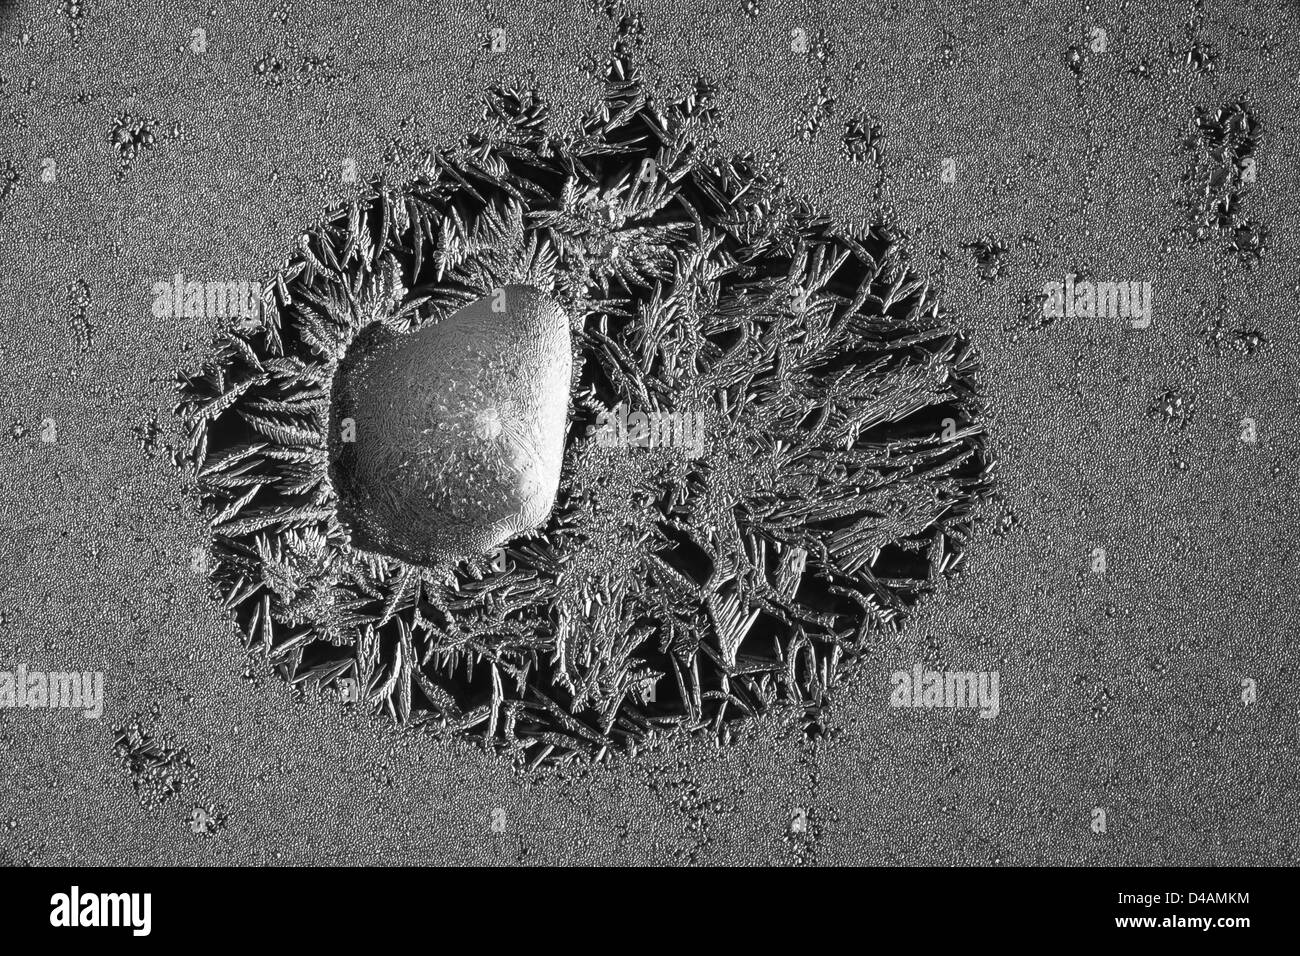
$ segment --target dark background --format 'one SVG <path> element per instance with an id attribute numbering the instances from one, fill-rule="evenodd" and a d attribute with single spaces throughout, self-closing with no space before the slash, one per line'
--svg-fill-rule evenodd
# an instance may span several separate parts
<path id="1" fill-rule="evenodd" d="M 342 161 L 355 158 L 360 176 L 403 175 L 418 145 L 450 146 L 478 120 L 481 91 L 494 82 L 531 82 L 567 116 L 589 101 L 618 21 L 585 0 L 545 3 L 147 3 L 11 3 L 0 30 L 0 552 L 0 666 L 105 671 L 106 716 L 95 722 L 70 711 L 0 711 L 0 861 L 15 863 L 505 862 L 1279 864 L 1300 861 L 1294 525 L 1297 517 L 1297 109 L 1300 87 L 1296 5 L 1289 3 L 763 3 L 753 18 L 738 0 L 646 3 L 635 48 L 650 81 L 666 94 L 684 92 L 700 75 L 717 84 L 727 145 L 779 157 L 796 189 L 847 222 L 890 203 L 914 258 L 982 353 L 1000 498 L 988 504 L 961 577 L 932 594 L 898 638 L 883 642 L 842 681 L 820 741 L 780 714 L 756 723 L 729 748 L 701 738 L 590 768 L 524 776 L 471 747 L 408 735 L 328 701 L 304 701 L 243 656 L 236 633 L 189 562 L 207 532 L 168 459 L 173 374 L 202 360 L 218 320 L 153 318 L 151 285 L 179 271 L 194 279 L 262 278 L 279 264 L 300 229 L 354 187 L 339 180 Z M 1256 182 L 1242 209 L 1269 232 L 1262 261 L 1240 264 L 1217 236 L 1196 244 L 1183 237 L 1192 116 L 1244 98 L 1260 124 Z M 1027 322 L 1025 300 L 1071 272 L 1154 283 L 1154 324 L 1141 332 L 1114 318 Z M 1001 672 L 1001 716 L 983 721 L 970 711 L 891 710 L 888 675 L 915 664 Z M 124 767 L 112 729 L 137 716 L 177 780 Z M 119 114 L 157 122 L 157 138 L 123 172 L 108 135 Z M 881 126 L 880 165 L 842 156 L 844 123 L 865 114 Z M 1209 348 L 1202 330 L 1216 322 L 1263 333 L 1257 353 Z M 1168 389 L 1183 396 L 1191 418 L 1180 427 L 1148 412 Z M 1001 242 L 1000 274 L 982 280 L 970 243 Z M 793 28 L 827 39 L 826 59 L 791 52 Z M 832 111 L 807 141 L 800 133 L 824 89 Z M 193 832 L 195 807 L 225 821 L 213 834 Z M 485 48 L 493 26 L 507 30 L 504 54 Z M 939 182 L 940 160 L 957 158 L 956 183 Z M 1107 833 L 1089 830 L 1092 807 L 1107 809 Z M 1094 26 L 1107 31 L 1106 53 L 1087 49 Z M 795 807 L 807 811 L 808 833 L 789 832 Z M 1242 418 L 1256 420 L 1258 442 L 1240 441 Z M 58 442 L 38 440 L 45 418 L 57 422 Z M 1090 571 L 1096 547 L 1108 555 L 1105 575 Z M 1245 677 L 1257 681 L 1258 701 L 1242 703 Z M 194 29 L 206 30 L 207 52 L 191 52 Z M 45 157 L 56 161 L 54 182 L 40 180 Z M 1213 66 L 1187 65 L 1194 44 Z"/>

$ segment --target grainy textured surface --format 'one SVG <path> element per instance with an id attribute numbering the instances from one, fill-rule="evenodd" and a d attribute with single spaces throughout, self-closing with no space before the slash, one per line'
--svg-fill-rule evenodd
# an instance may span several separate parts
<path id="1" fill-rule="evenodd" d="M 587 6 L 232 4 L 195 11 L 89 0 L 79 12 L 20 3 L 0 44 L 0 250 L 0 421 L 21 425 L 0 450 L 0 663 L 105 672 L 106 716 L 97 722 L 69 712 L 0 710 L 0 852 L 10 862 L 471 862 L 1292 863 L 1300 858 L 1295 628 L 1297 444 L 1297 12 L 1294 3 L 1021 4 L 993 14 L 982 4 L 873 5 L 721 2 L 648 4 L 631 40 L 652 81 L 679 93 L 701 74 L 720 84 L 727 146 L 780 152 L 796 189 L 849 222 L 888 202 L 948 309 L 981 350 L 1001 499 L 971 547 L 964 575 L 929 598 L 902 635 L 844 680 L 819 740 L 773 716 L 724 749 L 700 739 L 592 768 L 524 777 L 472 747 L 430 742 L 294 694 L 246 663 L 235 634 L 190 561 L 206 530 L 165 457 L 173 372 L 200 361 L 220 320 L 154 317 L 152 284 L 171 275 L 234 279 L 271 273 L 323 206 L 348 197 L 340 168 L 402 176 L 419 143 L 453 143 L 475 120 L 483 88 L 530 77 L 556 106 L 583 102 L 618 21 Z M 1234 231 L 1188 240 L 1189 183 L 1222 159 L 1206 156 L 1195 115 L 1244 100 L 1257 123 L 1257 181 L 1240 195 L 1241 215 L 1268 231 L 1261 260 L 1241 262 Z M 917 663 L 1001 672 L 1001 715 L 889 708 L 889 674 Z M 1141 331 L 1118 319 L 1035 319 L 1034 296 L 1069 274 L 1153 283 L 1154 322 Z M 809 55 L 792 52 L 791 29 L 807 31 Z M 1107 833 L 1089 829 L 1094 807 L 1107 809 Z M 1257 681 L 1258 700 L 1242 703 L 1245 678 Z M 1092 573 L 1095 548 L 1106 550 L 1106 573 Z M 1242 442 L 1243 418 L 1257 425 L 1257 441 Z M 221 825 L 193 827 L 195 807 Z M 39 440 L 48 418 L 58 441 Z"/>

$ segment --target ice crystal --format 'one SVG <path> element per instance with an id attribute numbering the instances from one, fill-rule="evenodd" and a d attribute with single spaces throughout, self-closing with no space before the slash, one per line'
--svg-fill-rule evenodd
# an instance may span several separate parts
<path id="1" fill-rule="evenodd" d="M 378 181 L 303 237 L 294 258 L 269 286 L 259 327 L 229 332 L 209 365 L 182 381 L 179 408 L 188 430 L 179 458 L 194 476 L 213 529 L 214 575 L 243 632 L 294 684 L 337 685 L 364 706 L 385 708 L 401 723 L 479 739 L 528 763 L 595 757 L 666 732 L 706 730 L 729 738 L 733 722 L 783 702 L 817 711 L 848 660 L 899 624 L 924 590 L 959 564 L 973 506 L 990 484 L 972 350 L 908 266 L 893 233 L 878 224 L 848 229 L 792 198 L 748 156 L 726 157 L 704 146 L 716 106 L 706 83 L 675 104 L 650 98 L 622 50 L 615 52 L 600 105 L 573 130 L 554 131 L 545 105 L 532 90 L 494 89 L 487 99 L 486 127 L 434 161 L 427 175 L 399 188 Z M 341 517 L 331 472 L 339 424 L 330 407 L 335 374 L 357 335 L 378 322 L 392 335 L 409 335 L 508 283 L 526 284 L 558 303 L 572 323 L 573 381 L 559 492 L 543 527 L 508 540 L 499 551 L 454 562 L 413 563 L 359 548 Z M 699 444 L 603 441 L 601 426 L 621 409 L 701 423 Z"/>

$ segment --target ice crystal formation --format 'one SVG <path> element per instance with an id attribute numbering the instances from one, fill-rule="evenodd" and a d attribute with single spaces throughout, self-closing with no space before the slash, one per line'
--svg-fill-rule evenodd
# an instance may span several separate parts
<path id="1" fill-rule="evenodd" d="M 180 452 L 213 528 L 211 572 L 248 642 L 296 685 L 334 688 L 356 706 L 386 709 L 399 723 L 478 739 L 529 764 L 592 757 L 672 732 L 708 731 L 729 739 L 735 722 L 783 703 L 817 713 L 845 663 L 893 630 L 929 584 L 958 566 L 975 505 L 989 483 L 972 353 L 882 224 L 845 228 L 793 198 L 749 157 L 723 157 L 707 142 L 716 107 L 706 84 L 673 104 L 651 99 L 625 59 L 615 56 L 598 104 L 573 130 L 554 131 L 545 104 L 531 91 L 496 89 L 488 95 L 485 126 L 404 186 L 377 182 L 301 237 L 296 254 L 267 287 L 261 323 L 224 334 L 211 361 L 179 385 L 186 440 Z M 408 354 L 461 310 L 502 290 L 524 286 L 567 321 L 563 440 L 554 503 L 497 537 L 441 528 L 431 498 L 503 494 L 442 461 L 368 472 L 366 488 L 387 494 L 381 525 L 403 540 L 376 534 L 346 501 L 348 476 L 367 468 L 382 403 L 359 415 L 352 358 L 375 337 Z M 512 424 L 479 399 L 460 405 L 441 367 L 414 363 L 397 377 L 436 373 L 419 387 L 490 434 Z M 484 364 L 514 354 L 490 331 L 480 342 Z M 660 423 L 695 422 L 704 440 L 684 442 Z"/>
<path id="2" fill-rule="evenodd" d="M 1247 102 L 1237 100 L 1213 111 L 1198 109 L 1193 117 L 1192 130 L 1183 142 L 1191 158 L 1191 167 L 1184 176 L 1189 233 L 1195 241 L 1203 241 L 1213 236 L 1224 238 L 1229 249 L 1241 263 L 1249 264 L 1259 259 L 1263 252 L 1266 236 L 1262 226 L 1244 215 L 1242 207 L 1256 177 L 1256 155 L 1261 128 Z"/>

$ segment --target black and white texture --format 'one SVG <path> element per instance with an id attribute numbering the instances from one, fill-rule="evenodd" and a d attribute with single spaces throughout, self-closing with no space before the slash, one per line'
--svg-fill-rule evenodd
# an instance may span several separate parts
<path id="1" fill-rule="evenodd" d="M 1297 12 L 1293 3 L 967 7 L 750 2 L 550 5 L 233 3 L 193 10 L 89 0 L 52 6 L 14 4 L 0 23 L 0 412 L 9 435 L 0 451 L 0 666 L 104 672 L 105 716 L 0 708 L 0 858 L 13 863 L 585 862 L 792 863 L 1294 863 L 1297 857 L 1295 626 L 1297 299 Z M 718 475 L 762 483 L 775 454 L 744 461 L 717 448 L 723 356 L 755 368 L 746 348 L 784 350 L 827 310 L 842 320 L 854 296 L 764 258 L 757 276 L 729 275 L 784 293 L 750 333 L 681 322 L 649 337 L 641 313 L 611 309 L 672 292 L 679 269 L 566 286 L 559 263 L 641 267 L 599 240 L 526 276 L 489 262 L 479 280 L 415 308 L 392 334 L 409 335 L 508 284 L 538 289 L 569 323 L 571 364 L 560 478 L 546 521 L 448 566 L 395 545 L 363 582 L 380 596 L 352 609 L 308 566 L 367 550 L 309 521 L 235 541 L 247 571 L 290 568 L 244 601 L 202 472 L 238 444 L 264 444 L 254 468 L 275 479 L 230 520 L 307 505 L 282 491 L 331 473 L 330 405 L 318 424 L 325 460 L 277 460 L 296 443 L 257 433 L 233 402 L 194 473 L 193 406 L 173 416 L 178 371 L 216 400 L 257 362 L 319 362 L 316 403 L 334 381 L 300 335 L 282 336 L 283 357 L 238 316 L 158 307 L 156 286 L 182 280 L 266 282 L 281 322 L 301 332 L 293 283 L 330 284 L 334 264 L 307 262 L 301 234 L 333 228 L 343 250 L 351 208 L 417 192 L 487 147 L 527 155 L 531 104 L 548 106 L 547 129 L 560 138 L 605 108 L 610 61 L 632 64 L 652 114 L 695 97 L 700 150 L 723 162 L 746 156 L 756 184 L 781 185 L 772 207 L 807 216 L 806 244 L 856 241 L 855 274 L 923 281 L 929 306 L 889 313 L 918 337 L 879 345 L 861 383 L 930 366 L 940 387 L 917 435 L 884 432 L 924 457 L 901 500 L 973 503 L 917 537 L 881 517 L 913 562 L 883 545 L 888 572 L 868 588 L 856 544 L 828 552 L 767 532 L 745 502 L 784 507 L 798 495 L 756 495 Z M 585 516 L 580 506 L 633 499 L 652 460 L 670 480 L 698 461 L 678 448 L 602 447 L 601 412 L 670 396 L 656 349 L 683 328 L 701 336 L 695 365 L 712 499 L 729 518 L 649 499 L 637 513 L 648 538 L 617 548 L 629 525 Z M 676 607 L 710 650 L 735 624 L 726 596 L 769 603 L 747 633 L 769 642 L 770 703 L 701 649 L 699 703 L 655 642 L 629 639 L 625 659 L 592 642 L 560 660 L 561 611 L 612 636 L 625 606 L 666 596 L 658 561 L 687 581 Z M 923 669 L 1000 673 L 1000 714 L 890 706 L 891 674 Z M 1151 283 L 1151 325 L 1090 313 L 1046 315 L 1043 288 L 1066 281 Z M 562 599 L 551 605 L 512 585 L 504 614 L 535 615 L 549 643 L 531 656 L 492 622 L 494 581 L 528 573 Z M 792 374 L 732 383 L 725 408 L 752 386 L 779 419 L 742 434 L 747 449 L 826 386 L 782 393 Z M 805 577 L 874 596 L 780 602 L 780 561 L 799 545 Z M 395 235 L 404 304 L 436 266 L 413 267 L 409 228 L 365 218 L 373 253 Z M 513 743 L 488 670 L 498 644 L 529 680 L 501 688 L 517 704 Z M 708 248 L 708 226 L 661 245 L 699 270 L 731 265 Z M 622 605 L 597 600 L 611 558 L 642 562 Z M 416 637 L 414 599 L 424 622 L 467 641 L 440 661 Z M 406 578 L 370 657 L 358 659 L 353 613 L 381 621 Z M 862 454 L 877 437 L 860 428 L 857 445 L 803 443 L 801 455 Z M 861 634 L 805 622 L 854 602 Z M 340 266 L 356 296 L 384 271 L 360 266 L 359 252 Z M 642 168 L 611 153 L 596 172 L 602 188 Z M 533 213 L 563 194 L 550 187 L 515 199 Z M 415 663 L 452 698 L 440 703 L 420 692 Z M 478 196 L 505 211 L 510 189 L 483 183 Z M 651 708 L 636 660 L 660 675 Z M 770 664 L 802 658 L 817 664 L 790 677 Z M 553 569 L 536 556 L 553 540 L 565 551 Z M 797 619 L 811 651 L 789 654 Z M 948 448 L 972 469 L 942 472 Z M 523 236 L 562 227 L 524 218 Z M 261 385 L 248 401 L 285 402 Z"/>
<path id="2" fill-rule="evenodd" d="M 534 766 L 548 757 L 597 756 L 668 729 L 709 727 L 729 738 L 731 720 L 763 714 L 777 699 L 797 703 L 815 720 L 844 663 L 896 627 L 927 584 L 958 566 L 974 506 L 989 485 L 970 350 L 882 226 L 845 229 L 782 195 L 782 183 L 753 169 L 751 158 L 712 155 L 702 141 L 714 120 L 713 92 L 702 86 L 666 108 L 655 105 L 623 52 L 611 58 L 600 104 L 569 132 L 550 129 L 547 107 L 533 93 L 495 89 L 486 102 L 491 126 L 406 189 L 377 188 L 300 241 L 300 256 L 268 286 L 265 311 L 248 332 L 229 332 L 214 363 L 181 384 L 188 438 L 183 455 L 212 518 L 218 581 L 246 636 L 296 684 L 355 687 L 360 703 L 385 706 L 401 722 L 458 730 L 506 746 Z M 630 404 L 652 423 L 629 431 L 621 422 Z M 562 445 L 565 410 L 572 401 L 572 429 Z"/>

